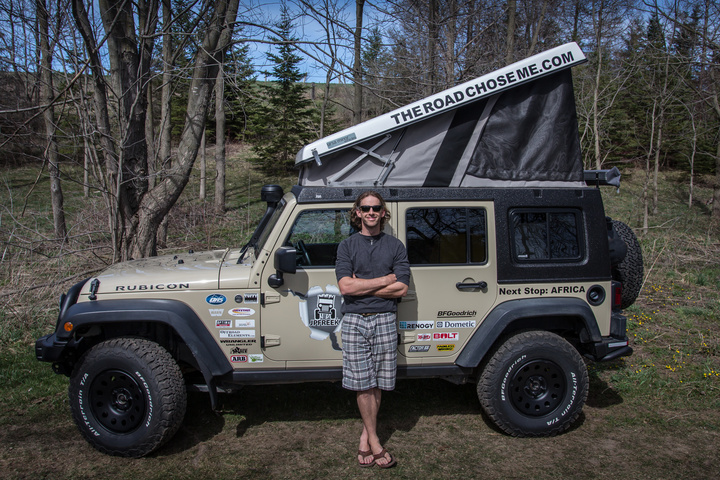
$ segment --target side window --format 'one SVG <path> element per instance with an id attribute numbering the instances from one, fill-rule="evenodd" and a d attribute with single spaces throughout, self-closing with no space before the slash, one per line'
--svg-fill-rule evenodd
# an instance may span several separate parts
<path id="1" fill-rule="evenodd" d="M 545 211 L 518 209 L 510 211 L 510 223 L 512 230 L 514 259 L 521 262 L 544 261 L 548 262 L 567 261 L 577 261 L 583 258 L 579 212 L 573 211 Z"/>
<path id="2" fill-rule="evenodd" d="M 350 226 L 349 215 L 349 209 L 319 209 L 317 210 L 307 210 L 300 213 L 294 222 L 285 245 L 294 247 L 297 251 L 297 265 L 304 267 L 334 267 L 339 243 L 356 231 Z"/>
<path id="3" fill-rule="evenodd" d="M 406 242 L 410 265 L 468 264 L 480 264 L 487 262 L 486 214 L 483 208 L 421 208 L 409 209 L 406 214 L 406 227 L 407 235 Z"/>

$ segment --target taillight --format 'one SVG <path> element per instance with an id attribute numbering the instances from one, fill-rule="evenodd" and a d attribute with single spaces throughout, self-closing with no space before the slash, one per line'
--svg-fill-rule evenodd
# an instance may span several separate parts
<path id="1" fill-rule="evenodd" d="M 618 282 L 612 282 L 612 308 L 620 308 L 622 301 L 622 284 Z"/>

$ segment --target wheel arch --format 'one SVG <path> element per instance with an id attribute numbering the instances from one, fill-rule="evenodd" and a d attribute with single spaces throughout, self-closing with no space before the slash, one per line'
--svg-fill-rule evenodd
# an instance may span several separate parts
<path id="1" fill-rule="evenodd" d="M 583 300 L 576 298 L 566 298 L 536 299 L 528 299 L 510 300 L 499 305 L 493 309 L 472 336 L 457 359 L 456 364 L 463 367 L 475 368 L 482 362 L 498 340 L 510 334 L 526 330 L 544 330 L 556 332 L 574 331 L 582 343 L 599 342 L 602 338 L 594 315 L 590 307 Z"/>
<path id="2" fill-rule="evenodd" d="M 82 338 L 92 338 L 100 331 L 99 339 L 103 340 L 121 336 L 131 336 L 147 338 L 168 348 L 166 335 L 156 335 L 159 326 L 179 339 L 181 343 L 187 346 L 198 368 L 208 382 L 231 371 L 232 367 L 212 336 L 195 312 L 186 303 L 169 299 L 136 299 L 131 302 L 124 300 L 105 300 L 77 303 L 68 308 L 60 320 L 56 334 L 56 341 L 67 341 L 66 354 L 71 345 L 80 350 L 75 353 L 77 357 L 97 342 L 82 342 Z M 68 333 L 61 327 L 68 322 L 72 323 L 72 330 Z"/>

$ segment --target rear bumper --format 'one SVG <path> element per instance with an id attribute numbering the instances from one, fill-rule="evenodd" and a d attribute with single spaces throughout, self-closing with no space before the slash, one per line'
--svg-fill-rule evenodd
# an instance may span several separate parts
<path id="1" fill-rule="evenodd" d="M 629 345 L 629 341 L 626 332 L 626 317 L 618 311 L 612 313 L 611 322 L 610 335 L 606 337 L 602 337 L 601 341 L 593 343 L 590 350 L 584 355 L 597 362 L 609 361 L 620 357 L 632 355 L 633 350 Z"/>

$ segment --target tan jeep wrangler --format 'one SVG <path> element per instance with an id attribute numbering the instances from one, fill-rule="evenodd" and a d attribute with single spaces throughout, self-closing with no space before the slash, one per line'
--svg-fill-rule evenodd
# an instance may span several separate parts
<path id="1" fill-rule="evenodd" d="M 299 182 L 289 193 L 271 184 L 260 191 L 268 209 L 245 247 L 138 260 L 119 264 L 72 287 L 63 298 L 55 332 L 36 341 L 37 359 L 53 363 L 54 371 L 70 376 L 69 397 L 73 416 L 83 436 L 97 449 L 113 455 L 142 456 L 157 448 L 177 431 L 185 415 L 187 387 L 206 389 L 215 408 L 219 393 L 244 385 L 341 380 L 341 301 L 333 269 L 338 243 L 353 233 L 347 213 L 356 197 L 367 189 L 377 190 L 385 199 L 392 217 L 385 231 L 404 241 L 411 265 L 411 285 L 398 310 L 398 378 L 442 378 L 455 383 L 476 382 L 479 400 L 490 419 L 511 436 L 546 436 L 565 431 L 580 414 L 589 390 L 585 360 L 604 361 L 631 354 L 621 309 L 635 301 L 642 276 L 642 258 L 637 241 L 628 227 L 605 217 L 598 185 L 618 185 L 617 171 L 582 171 L 570 69 L 586 59 L 575 44 L 567 44 L 315 142 L 298 152 Z"/>

